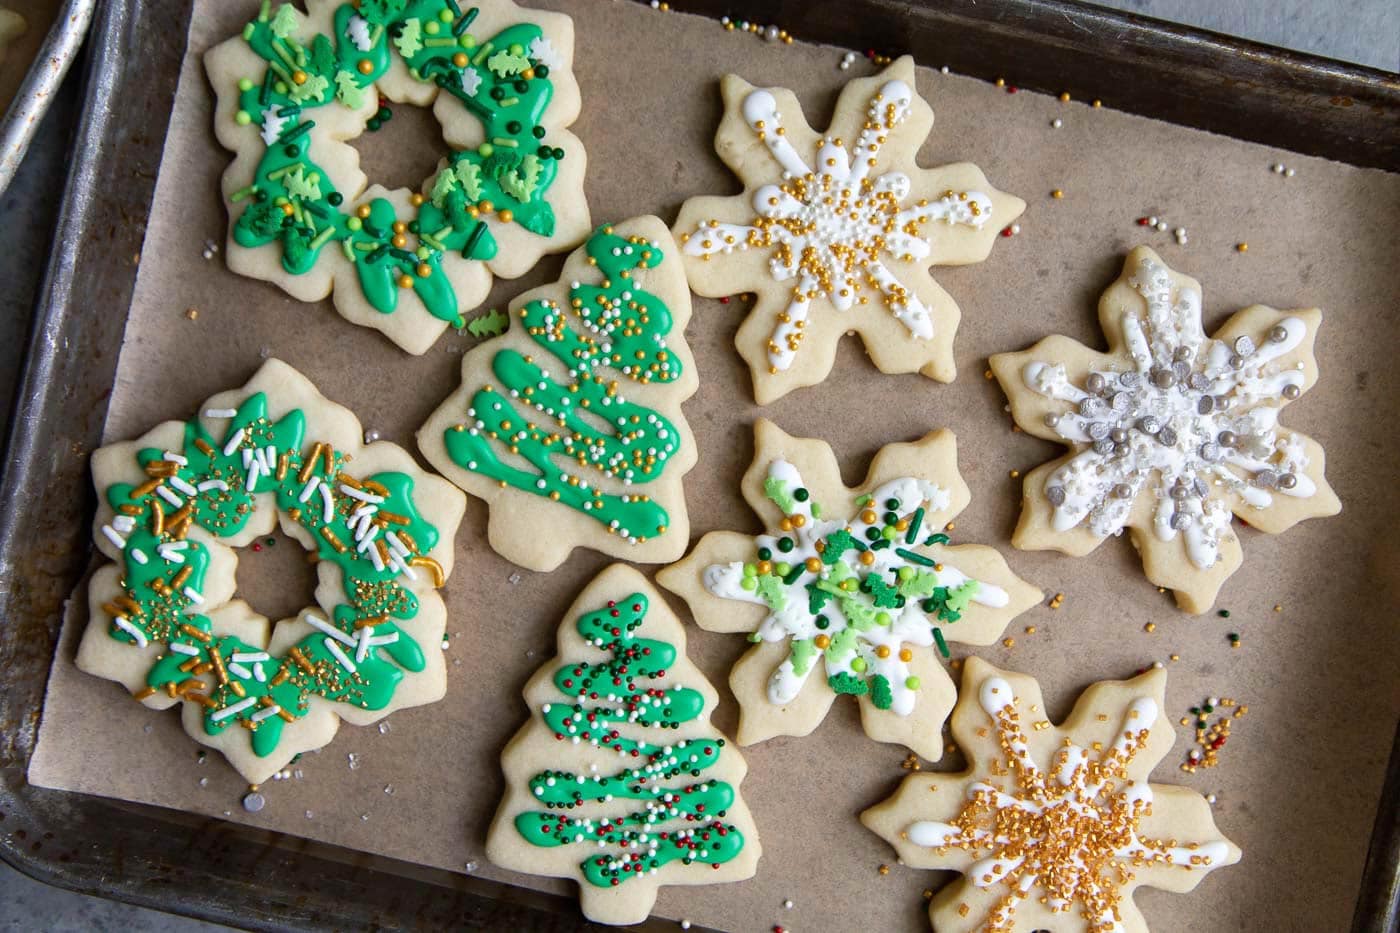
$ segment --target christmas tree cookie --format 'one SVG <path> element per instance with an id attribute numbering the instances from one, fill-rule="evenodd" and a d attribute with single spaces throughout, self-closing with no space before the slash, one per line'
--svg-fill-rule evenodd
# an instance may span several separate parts
<path id="1" fill-rule="evenodd" d="M 536 673 L 523 692 L 532 716 L 502 752 L 507 791 L 488 833 L 487 856 L 508 870 L 577 880 L 583 913 L 596 923 L 631 924 L 647 919 L 661 885 L 713 884 L 747 879 L 754 874 L 760 851 L 756 828 L 738 789 L 747 769 L 742 756 L 709 721 L 718 694 L 686 656 L 684 628 L 642 574 L 617 563 L 598 575 L 569 609 L 559 630 L 557 656 Z"/>
<path id="2" fill-rule="evenodd" d="M 807 127 L 792 91 L 756 88 L 732 74 L 720 85 L 726 110 L 714 143 L 718 154 L 746 186 L 743 194 L 731 197 L 697 197 L 685 202 L 675 228 L 692 288 L 701 295 L 719 297 L 746 291 L 757 294 L 757 305 L 738 332 L 735 344 L 752 371 L 756 401 L 765 405 L 798 388 L 822 382 L 831 369 L 842 334 L 859 332 L 876 367 L 887 373 L 918 372 L 945 383 L 954 379 L 953 339 L 961 314 L 953 299 L 928 275 L 929 266 L 966 264 L 986 260 L 998 233 L 1024 211 L 1024 201 L 993 189 L 977 166 L 961 163 L 923 170 L 915 156 L 931 131 L 934 113 L 916 91 L 913 59 L 905 56 L 877 75 L 848 83 L 824 136 Z"/>
<path id="3" fill-rule="evenodd" d="M 917 442 L 887 445 L 874 459 L 865 482 L 855 489 L 844 487 L 832 449 L 819 440 L 792 438 L 766 420 L 758 421 L 755 436 L 756 458 L 741 482 L 745 497 L 770 532 L 754 536 L 725 532 L 708 533 L 687 558 L 657 574 L 659 582 L 688 601 L 700 626 L 710 631 L 744 633 L 754 645 L 734 667 L 729 681 L 742 710 L 738 739 L 744 746 L 779 735 L 805 736 L 819 725 L 839 693 L 858 696 L 865 732 L 875 740 L 903 744 L 931 761 L 942 757 L 940 729 L 954 703 L 955 689 L 937 656 L 948 657 L 948 642 L 987 646 L 1000 637 L 1009 621 L 1041 600 L 1041 593 L 1014 575 L 996 550 L 978 545 L 951 546 L 944 527 L 969 504 L 969 492 L 957 469 L 955 437 L 948 431 L 933 432 Z"/>
<path id="4" fill-rule="evenodd" d="M 1256 305 L 1237 312 L 1210 338 L 1202 327 L 1202 291 L 1198 282 L 1169 268 L 1153 251 L 1141 246 L 1128 254 L 1121 275 L 1099 300 L 1099 319 L 1109 346 L 1105 354 L 1061 336 L 1051 336 L 1025 351 L 992 356 L 991 367 L 1009 399 L 1014 420 L 1026 432 L 1067 445 L 1070 453 L 1027 474 L 1023 486 L 1023 510 L 1012 543 L 1023 549 L 1054 549 L 1079 557 L 1127 529 L 1152 583 L 1174 590 L 1178 606 L 1194 614 L 1209 610 L 1225 580 L 1242 564 L 1242 547 L 1232 527 L 1232 513 L 1260 531 L 1278 534 L 1305 518 L 1336 515 L 1342 506 L 1324 478 L 1324 450 L 1315 440 L 1280 426 L 1281 410 L 1308 390 L 1319 376 L 1312 348 L 1322 313 L 1316 309 L 1283 311 Z"/>
<path id="5" fill-rule="evenodd" d="M 307 0 L 307 14 L 264 0 L 243 32 L 208 51 L 204 62 L 217 98 L 214 129 L 221 144 L 236 154 L 221 183 L 231 217 L 227 258 L 234 272 L 275 283 L 300 301 L 317 301 L 332 293 L 338 313 L 353 323 L 377 329 L 405 350 L 418 355 L 485 298 L 495 277 L 518 278 L 544 255 L 574 247 L 591 228 L 583 192 L 584 150 L 567 128 L 580 113 L 579 89 L 572 74 L 573 24 L 566 15 L 523 9 L 506 0 L 461 4 L 453 0 Z M 390 103 L 432 107 L 449 150 L 417 191 L 369 185 L 350 140 L 392 118 Z"/>
<path id="6" fill-rule="evenodd" d="M 925 772 L 907 777 L 892 797 L 862 814 L 862 822 L 896 848 L 903 866 L 957 872 L 964 876 L 942 889 L 929 906 L 930 921 L 938 933 L 1029 933 L 1040 930 L 1083 930 L 1089 933 L 1146 933 L 1147 925 L 1131 898 L 1140 885 L 1188 893 L 1212 870 L 1238 862 L 1241 851 L 1218 833 L 1207 800 L 1191 789 L 1148 783 L 1151 770 L 1173 746 L 1173 730 L 1163 713 L 1166 673 L 1156 669 L 1127 682 L 1099 682 L 1086 689 L 1066 722 L 1056 727 L 1045 717 L 1039 685 L 1030 676 L 1001 671 L 976 658 L 968 658 L 951 728 L 970 765 L 967 771 L 954 775 Z"/>
<path id="7" fill-rule="evenodd" d="M 95 571 L 88 589 L 90 619 L 78 649 L 78 668 L 120 683 L 142 704 L 156 710 L 182 705 L 183 725 L 194 740 L 219 750 L 250 783 L 261 783 L 299 754 L 329 744 L 341 720 L 366 725 L 400 709 L 441 700 L 446 686 L 440 643 L 447 615 L 439 593 L 452 569 L 452 543 L 466 499 L 448 483 L 421 470 L 405 450 L 386 441 L 363 445 L 361 425 L 350 411 L 324 398 L 307 379 L 281 361 L 269 360 L 244 387 L 214 396 L 191 422 L 165 422 L 136 441 L 100 447 L 91 458 L 99 500 L 93 540 L 110 563 Z M 296 540 L 316 563 L 316 606 L 274 623 L 234 597 L 238 559 L 234 549 L 260 543 L 275 527 Z"/>
<path id="8" fill-rule="evenodd" d="M 666 226 L 653 216 L 600 227 L 569 259 L 559 282 L 525 293 L 512 304 L 509 331 L 465 354 L 460 387 L 435 411 L 417 435 L 424 455 L 443 475 L 489 505 L 489 544 L 505 558 L 532 570 L 551 571 L 580 546 L 637 562 L 668 562 L 683 555 L 690 532 L 681 480 L 696 462 L 696 449 L 680 405 L 698 388 L 695 364 L 683 333 L 690 314 L 689 292 Z"/>

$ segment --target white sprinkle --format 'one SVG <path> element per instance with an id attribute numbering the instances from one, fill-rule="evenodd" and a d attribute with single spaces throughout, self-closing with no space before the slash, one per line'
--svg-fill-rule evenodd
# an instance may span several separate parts
<path id="1" fill-rule="evenodd" d="M 144 552 L 137 548 L 133 548 L 128 552 L 138 564 L 144 565 L 148 563 L 148 559 Z"/>
<path id="2" fill-rule="evenodd" d="M 188 459 L 181 455 L 168 450 L 163 452 L 163 458 L 167 461 L 183 466 L 188 465 Z"/>
<path id="3" fill-rule="evenodd" d="M 1057 129 L 1063 127 L 1063 120 L 1060 118 L 1055 118 L 1051 123 L 1052 127 Z"/>
<path id="4" fill-rule="evenodd" d="M 220 409 L 210 408 L 205 410 L 204 415 L 209 418 L 231 418 L 237 415 L 237 409 Z"/>
<path id="5" fill-rule="evenodd" d="M 354 663 L 350 658 L 333 640 L 327 638 L 322 641 L 325 646 L 339 664 L 348 672 L 352 674 L 356 673 L 357 669 Z"/>
<path id="6" fill-rule="evenodd" d="M 308 613 L 304 613 L 301 618 L 306 622 L 324 633 L 348 646 L 354 647 L 355 643 L 353 638 L 328 623 L 323 619 Z"/>
<path id="7" fill-rule="evenodd" d="M 271 660 L 270 654 L 263 652 L 243 652 L 239 653 L 233 653 L 230 657 L 230 661 L 241 663 L 253 663 L 263 661 Z"/>
<path id="8" fill-rule="evenodd" d="M 228 670 L 240 678 L 246 680 L 252 678 L 252 671 L 240 664 L 230 662 L 227 666 Z"/>
<path id="9" fill-rule="evenodd" d="M 213 489 L 220 491 L 228 491 L 228 486 L 225 481 L 216 479 L 211 479 L 200 482 L 197 487 L 197 491 L 201 492 Z"/>
<path id="10" fill-rule="evenodd" d="M 334 504 L 332 495 L 329 484 L 323 483 L 318 487 L 323 501 L 323 523 L 328 524 L 333 520 L 334 514 Z"/>
<path id="11" fill-rule="evenodd" d="M 222 450 L 224 456 L 231 456 L 235 450 L 239 448 L 246 436 L 246 430 L 243 428 L 238 428 L 225 444 Z"/>
<path id="12" fill-rule="evenodd" d="M 267 682 L 267 677 L 261 664 L 254 664 L 253 669 L 254 677 L 258 682 L 263 683 Z"/>
<path id="13" fill-rule="evenodd" d="M 391 550 L 402 557 L 408 557 L 411 553 L 393 531 L 385 531 L 385 538 Z"/>
<path id="14" fill-rule="evenodd" d="M 321 482 L 318 476 L 313 475 L 306 483 L 298 496 L 298 502 L 305 503 L 313 493 L 315 489 Z"/>
<path id="15" fill-rule="evenodd" d="M 1294 177 L 1296 173 L 1293 168 L 1287 168 L 1284 173 L 1286 177 Z"/>
<path id="16" fill-rule="evenodd" d="M 148 644 L 148 639 L 142 631 L 122 616 L 115 616 L 113 620 L 115 625 L 120 629 L 130 635 L 136 641 L 138 648 L 145 648 Z"/>
<path id="17" fill-rule="evenodd" d="M 200 593 L 190 586 L 186 586 L 183 591 L 183 593 L 192 603 L 199 604 L 204 603 L 204 600 Z"/>
<path id="18" fill-rule="evenodd" d="M 171 642 L 168 647 L 175 652 L 187 656 L 199 656 L 200 650 L 194 646 L 185 643 Z"/>
<path id="19" fill-rule="evenodd" d="M 198 495 L 198 489 L 177 475 L 173 475 L 167 478 L 167 482 L 182 494 L 192 497 Z"/>
<path id="20" fill-rule="evenodd" d="M 211 716 L 212 721 L 218 722 L 236 715 L 246 709 L 252 706 L 256 703 L 256 698 L 252 697 L 248 697 L 215 712 Z"/>
<path id="21" fill-rule="evenodd" d="M 359 634 L 355 658 L 358 663 L 363 663 L 367 656 L 370 647 L 369 640 L 371 636 L 372 629 L 369 625 L 359 629 Z"/>
<path id="22" fill-rule="evenodd" d="M 340 488 L 342 492 L 350 496 L 363 502 L 378 504 L 384 502 L 384 497 L 362 491 L 346 484 L 341 484 Z"/>
<path id="23" fill-rule="evenodd" d="M 113 528 L 109 524 L 102 526 L 102 532 L 114 545 L 120 549 L 125 549 L 126 545 L 126 540 Z"/>
<path id="24" fill-rule="evenodd" d="M 185 503 L 163 485 L 155 487 L 158 495 L 173 507 L 180 508 Z"/>
<path id="25" fill-rule="evenodd" d="M 135 528 L 135 521 L 131 516 L 120 514 L 114 517 L 112 524 L 115 530 L 123 534 L 127 534 Z"/>
<path id="26" fill-rule="evenodd" d="M 260 710 L 249 717 L 255 722 L 260 722 L 266 719 L 279 714 L 281 711 L 281 707 L 277 705 L 273 705 Z"/>
<path id="27" fill-rule="evenodd" d="M 377 572 L 381 572 L 386 568 L 382 557 L 379 552 L 379 549 L 371 546 L 368 550 L 372 565 Z"/>

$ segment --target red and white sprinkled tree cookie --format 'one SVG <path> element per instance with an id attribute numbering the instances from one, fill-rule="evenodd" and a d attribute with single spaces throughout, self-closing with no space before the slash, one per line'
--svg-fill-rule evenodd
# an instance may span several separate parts
<path id="1" fill-rule="evenodd" d="M 756 825 L 738 789 L 748 770 L 742 755 L 710 721 L 719 694 L 686 655 L 684 627 L 644 576 L 627 566 L 614 563 L 593 580 L 565 614 L 558 633 L 558 655 L 538 670 L 523 690 L 531 717 L 501 753 L 507 789 L 488 834 L 487 853 L 492 862 L 507 869 L 577 881 L 583 914 L 597 923 L 632 924 L 647 919 L 661 885 L 713 885 L 752 878 L 761 853 Z"/>
<path id="2" fill-rule="evenodd" d="M 1281 410 L 1308 390 L 1319 377 L 1312 347 L 1322 316 L 1318 309 L 1279 311 L 1258 304 L 1237 312 L 1210 338 L 1203 329 L 1201 284 L 1169 268 L 1151 249 L 1140 247 L 1128 253 L 1120 276 L 1099 300 L 1099 319 L 1109 346 L 1105 354 L 1056 334 L 1023 351 L 992 356 L 991 368 L 1008 397 L 1014 422 L 1027 433 L 1065 444 L 1071 452 L 1030 472 L 1023 481 L 1023 509 L 1012 543 L 1022 549 L 1054 549 L 1079 557 L 1127 529 L 1152 583 L 1174 590 L 1178 606 L 1193 614 L 1208 611 L 1224 582 L 1243 562 L 1242 546 L 1232 527 L 1232 514 L 1265 533 L 1280 533 L 1306 518 L 1336 515 L 1342 506 L 1324 477 L 1324 453 L 1317 441 L 1280 425 Z"/>
<path id="3" fill-rule="evenodd" d="M 1147 924 L 1131 898 L 1140 886 L 1188 893 L 1212 870 L 1238 862 L 1241 851 L 1216 830 L 1209 803 L 1198 793 L 1181 787 L 1148 783 L 1149 774 L 1173 745 L 1173 731 L 1164 713 L 1165 671 L 1158 668 L 1126 682 L 1098 682 L 1084 691 L 1068 719 L 1057 727 L 1046 718 L 1038 682 L 1026 675 L 1002 671 L 974 657 L 967 659 L 959 701 L 951 719 L 952 734 L 970 764 L 963 774 L 920 773 L 906 777 L 894 796 L 861 814 L 862 822 L 895 847 L 904 866 L 962 873 L 934 897 L 928 913 L 937 933 L 1025 933 L 1045 929 L 1074 929 L 1097 933 L 1146 933 Z"/>
<path id="4" fill-rule="evenodd" d="M 825 136 L 807 127 L 796 98 L 789 90 L 755 88 L 736 75 L 725 76 L 721 86 L 726 111 L 715 140 L 716 151 L 746 186 L 741 196 L 692 198 L 684 204 L 673 232 L 683 247 L 690 286 L 701 295 L 721 297 L 745 291 L 757 294 L 757 305 L 736 335 L 736 345 L 752 372 L 756 401 L 766 405 L 793 390 L 821 382 L 831 370 L 842 334 L 859 332 L 876 367 L 887 373 L 918 372 L 944 383 L 954 379 L 953 339 L 961 314 L 955 302 L 928 274 L 928 266 L 968 264 L 986 259 L 1000 231 L 1023 213 L 1025 202 L 992 188 L 979 168 L 966 162 L 923 170 L 915 157 L 933 127 L 933 112 L 916 91 L 913 58 L 903 57 L 876 76 L 854 80 L 844 88 Z"/>
<path id="5" fill-rule="evenodd" d="M 362 426 L 350 411 L 326 399 L 303 375 L 278 360 L 267 361 L 244 387 L 214 395 L 191 422 L 167 421 L 135 441 L 104 445 L 91 458 L 99 500 L 93 535 L 100 553 L 115 563 L 97 569 L 88 588 L 90 619 L 77 652 L 79 669 L 120 683 L 148 709 L 182 706 L 183 727 L 197 742 L 218 749 L 250 783 L 262 783 L 300 753 L 329 744 L 342 720 L 362 726 L 400 709 L 438 701 L 445 692 L 445 668 L 440 648 L 447 614 L 438 591 L 452 570 L 454 537 L 466 500 L 451 484 L 422 470 L 404 449 L 388 442 L 363 443 Z M 276 527 L 303 546 L 316 563 L 316 606 L 274 623 L 235 597 L 238 548 L 258 543 Z"/>

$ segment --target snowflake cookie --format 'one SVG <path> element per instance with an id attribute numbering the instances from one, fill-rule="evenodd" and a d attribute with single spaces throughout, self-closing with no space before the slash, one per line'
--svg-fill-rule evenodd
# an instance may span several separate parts
<path id="1" fill-rule="evenodd" d="M 463 358 L 461 386 L 441 404 L 417 434 L 422 453 L 444 476 L 490 506 L 488 537 L 493 549 L 516 564 L 538 571 L 553 570 L 580 546 L 641 563 L 672 562 L 684 553 L 690 531 L 681 479 L 696 463 L 697 449 L 680 405 L 699 388 L 696 366 L 683 334 L 691 312 L 690 297 L 667 227 L 655 216 L 601 226 L 567 261 L 560 279 L 514 300 L 508 332 L 474 348 Z"/>
<path id="2" fill-rule="evenodd" d="M 861 821 L 897 849 L 902 864 L 921 869 L 952 870 L 964 876 L 937 893 L 928 912 L 938 933 L 1025 933 L 1045 929 L 1073 929 L 1096 933 L 1146 933 L 1147 927 L 1131 896 L 1143 885 L 1181 893 L 1192 890 L 1209 871 L 1238 862 L 1241 851 L 1216 830 L 1209 803 L 1198 793 L 1181 787 L 1147 783 L 1151 771 L 1173 745 L 1173 729 L 1163 713 L 1166 673 L 1159 668 L 1129 681 L 1094 683 L 1083 693 L 1066 722 L 1056 727 L 1045 717 L 1039 684 L 1027 675 L 1001 671 L 975 657 L 967 659 L 958 704 L 951 717 L 951 733 L 969 761 L 969 770 L 957 775 L 925 772 L 907 777 L 893 796 L 862 814 Z"/>
<path id="3" fill-rule="evenodd" d="M 100 500 L 92 532 L 100 554 L 114 562 L 96 570 L 88 588 L 90 620 L 78 648 L 78 668 L 121 684 L 148 709 L 183 706 L 182 723 L 192 739 L 219 750 L 250 783 L 263 783 L 298 754 L 329 744 L 342 720 L 363 726 L 399 709 L 435 702 L 445 694 L 445 668 L 440 649 L 447 614 L 439 592 L 452 568 L 454 535 L 464 512 L 465 497 L 448 483 L 421 470 L 405 450 L 386 441 L 362 445 L 363 431 L 353 413 L 323 397 L 305 377 L 279 360 L 269 360 L 244 387 L 215 395 L 191 422 L 165 422 L 136 441 L 105 445 L 92 455 L 93 476 Z M 316 563 L 315 607 L 273 623 L 236 598 L 237 548 L 275 546 L 274 527 L 298 542 Z"/>
<path id="4" fill-rule="evenodd" d="M 1054 549 L 1080 557 L 1126 528 L 1142 556 L 1145 572 L 1152 583 L 1174 590 L 1178 606 L 1195 614 L 1209 609 L 1224 581 L 1241 565 L 1242 550 L 1231 524 L 1232 512 L 1260 531 L 1278 534 L 1305 518 L 1335 515 L 1342 506 L 1324 478 L 1324 454 L 1318 442 L 1279 425 L 1280 411 L 1318 379 L 1312 347 L 1322 314 L 1317 309 L 1282 311 L 1256 305 L 1237 312 L 1210 338 L 1203 332 L 1200 284 L 1168 267 L 1153 251 L 1141 246 L 1128 254 L 1121 276 L 1099 300 L 1100 324 L 1110 347 L 1104 354 L 1062 336 L 1050 336 L 1026 351 L 993 355 L 990 366 L 1008 397 L 1013 420 L 1026 432 L 1067 445 L 1070 453 L 1029 473 L 1023 483 L 1023 511 L 1012 542 L 1022 549 Z"/>
<path id="5" fill-rule="evenodd" d="M 957 470 L 955 435 L 937 431 L 916 442 L 887 445 L 875 456 L 865 482 L 855 490 L 844 487 L 831 447 L 818 440 L 793 438 L 766 420 L 757 422 L 755 436 L 756 458 L 741 482 L 746 499 L 772 533 L 753 536 L 721 531 L 705 535 L 688 558 L 659 572 L 657 581 L 689 602 L 699 626 L 713 632 L 746 633 L 754 645 L 735 665 L 729 681 L 741 708 L 738 742 L 747 745 L 780 735 L 806 736 L 819 725 L 839 693 L 858 695 L 865 732 L 878 741 L 904 744 L 928 760 L 937 760 L 944 750 L 939 731 L 954 701 L 955 689 L 936 655 L 948 656 L 947 642 L 986 646 L 1000 637 L 1010 620 L 1039 602 L 1042 593 L 1013 575 L 995 549 L 977 545 L 949 546 L 944 526 L 967 506 L 971 495 Z"/>
<path id="6" fill-rule="evenodd" d="M 738 788 L 748 770 L 742 756 L 709 721 L 719 695 L 685 653 L 685 629 L 645 577 L 629 567 L 615 563 L 593 580 L 566 613 L 558 634 L 557 656 L 539 669 L 523 690 L 532 715 L 501 754 L 507 789 L 487 836 L 487 856 L 498 866 L 525 873 L 572 879 L 579 883 L 581 910 L 592 921 L 613 924 L 638 924 L 648 917 L 660 886 L 726 883 L 753 877 L 760 854 L 759 835 Z"/>
<path id="7" fill-rule="evenodd" d="M 210 49 L 203 60 L 217 98 L 214 129 L 221 144 L 237 155 L 221 180 L 229 211 L 228 263 L 233 272 L 274 283 L 301 301 L 318 301 L 332 293 L 337 312 L 353 323 L 377 329 L 406 351 L 420 355 L 486 297 L 495 276 L 515 278 L 530 270 L 543 255 L 573 248 L 591 227 L 583 192 L 584 150 L 567 128 L 579 116 L 580 96 L 572 71 L 573 23 L 563 14 L 523 9 L 506 0 L 459 4 L 454 0 L 307 0 L 307 14 L 265 0 L 242 33 Z M 391 118 L 386 102 L 432 107 L 450 151 L 418 191 L 368 186 L 351 140 Z"/>
<path id="8" fill-rule="evenodd" d="M 952 298 L 928 275 L 928 266 L 976 263 L 986 259 L 999 232 L 1023 212 L 1024 201 L 993 189 L 977 167 L 966 162 L 923 170 L 914 159 L 933 126 L 933 112 L 916 91 L 913 58 L 903 57 L 877 76 L 851 81 L 843 91 L 825 136 L 807 127 L 795 96 L 786 89 L 757 89 L 733 74 L 722 79 L 725 114 L 716 137 L 716 151 L 746 186 L 743 194 L 732 197 L 698 197 L 686 201 L 674 230 L 683 247 L 691 288 L 713 298 L 750 290 L 759 296 L 755 308 L 737 334 L 736 345 L 752 371 L 756 400 L 765 405 L 798 388 L 819 383 L 830 372 L 841 335 L 858 331 L 877 367 L 887 373 L 918 372 L 945 383 L 954 379 L 953 338 L 961 313 Z"/>

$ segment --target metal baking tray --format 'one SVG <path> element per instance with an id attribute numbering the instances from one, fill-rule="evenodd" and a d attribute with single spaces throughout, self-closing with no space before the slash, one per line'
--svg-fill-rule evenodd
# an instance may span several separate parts
<path id="1" fill-rule="evenodd" d="M 71 889 L 248 928 L 440 927 L 532 931 L 588 929 L 569 902 L 460 875 L 178 812 L 32 787 L 25 780 L 63 607 L 90 558 L 89 524 L 94 501 L 85 455 L 99 443 L 178 74 L 191 7 L 180 0 L 108 0 L 98 9 L 85 68 L 85 103 L 55 243 L 38 303 L 0 482 L 0 707 L 0 858 L 36 878 Z M 802 37 L 886 53 L 909 50 L 922 62 L 989 79 L 1004 75 L 1024 87 L 1049 91 L 1073 85 L 1081 96 L 1102 96 L 1127 111 L 1363 166 L 1400 170 L 1400 82 L 1397 77 L 1061 0 L 990 0 L 926 4 L 897 0 L 747 0 L 741 14 L 758 22 L 801 24 Z M 1353 931 L 1379 933 L 1400 925 L 1400 737 L 1398 733 L 1354 915 Z M 682 0 L 677 7 L 718 17 L 733 12 L 723 0 Z"/>
<path id="2" fill-rule="evenodd" d="M 13 101 L 0 117 L 0 195 L 4 192 L 19 166 L 58 88 L 77 56 L 92 19 L 97 4 L 96 0 L 67 0 L 56 18 L 28 69 Z"/>

